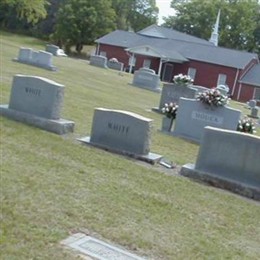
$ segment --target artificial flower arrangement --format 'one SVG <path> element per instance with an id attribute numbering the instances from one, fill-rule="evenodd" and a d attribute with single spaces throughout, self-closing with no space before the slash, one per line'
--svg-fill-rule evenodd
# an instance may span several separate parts
<path id="1" fill-rule="evenodd" d="M 193 80 L 189 75 L 177 74 L 179 75 L 175 75 L 173 78 L 173 82 L 177 84 L 186 86 L 189 85 L 193 84 Z"/>
<path id="2" fill-rule="evenodd" d="M 223 95 L 220 91 L 215 88 L 214 89 L 210 89 L 205 91 L 206 92 L 199 93 L 197 97 L 197 100 L 199 100 L 203 103 L 204 103 L 210 106 L 217 106 L 215 107 L 223 106 L 227 104 L 228 104 L 229 99 L 228 96 Z"/>
<path id="3" fill-rule="evenodd" d="M 169 103 L 165 103 L 165 105 L 162 109 L 162 113 L 166 115 L 166 117 L 173 119 L 175 119 L 177 114 L 178 106 L 176 103 L 170 102 L 172 103 L 167 104 Z"/>
<path id="4" fill-rule="evenodd" d="M 246 117 L 242 118 L 244 119 L 239 120 L 237 127 L 237 131 L 247 133 L 254 134 L 256 133 L 255 126 L 252 120 Z"/>

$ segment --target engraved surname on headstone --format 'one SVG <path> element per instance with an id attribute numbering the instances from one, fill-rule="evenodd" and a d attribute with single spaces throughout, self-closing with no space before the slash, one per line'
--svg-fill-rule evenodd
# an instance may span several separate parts
<path id="1" fill-rule="evenodd" d="M 35 96 L 40 96 L 41 92 L 41 90 L 40 89 L 36 89 L 28 87 L 25 87 L 25 91 L 27 94 L 31 94 Z"/>
<path id="2" fill-rule="evenodd" d="M 206 122 L 214 123 L 217 124 L 221 124 L 219 125 L 223 124 L 223 117 L 220 117 L 215 115 L 209 114 L 202 112 L 197 111 L 193 111 L 191 117 L 193 118 L 191 119 L 200 120 Z"/>
<path id="3" fill-rule="evenodd" d="M 109 122 L 108 121 L 107 127 L 108 125 L 108 130 L 113 131 L 116 133 L 121 134 L 127 135 L 130 128 L 129 126 L 122 125 L 117 123 Z"/>

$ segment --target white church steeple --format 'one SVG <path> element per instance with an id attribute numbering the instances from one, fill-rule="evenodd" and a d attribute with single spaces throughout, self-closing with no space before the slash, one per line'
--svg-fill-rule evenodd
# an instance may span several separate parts
<path id="1" fill-rule="evenodd" d="M 214 44 L 216 46 L 218 46 L 218 36 L 219 36 L 218 32 L 219 26 L 220 15 L 220 11 L 219 9 L 218 14 L 215 25 L 214 26 L 213 31 L 211 35 L 211 37 L 209 41 L 210 42 Z"/>

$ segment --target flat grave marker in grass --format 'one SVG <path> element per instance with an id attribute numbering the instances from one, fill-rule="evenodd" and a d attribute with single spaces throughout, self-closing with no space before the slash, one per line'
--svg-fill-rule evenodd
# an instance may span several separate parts
<path id="1" fill-rule="evenodd" d="M 84 255 L 92 257 L 94 257 L 94 259 L 101 260 L 117 259 L 120 260 L 145 260 L 145 259 L 138 256 L 120 248 L 104 242 L 100 240 L 84 234 L 80 233 L 77 233 L 62 241 L 61 244 L 67 247 L 77 251 Z"/>

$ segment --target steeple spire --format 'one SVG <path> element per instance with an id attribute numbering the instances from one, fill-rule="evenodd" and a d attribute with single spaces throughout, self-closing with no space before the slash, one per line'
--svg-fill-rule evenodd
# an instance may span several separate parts
<path id="1" fill-rule="evenodd" d="M 218 31 L 219 27 L 220 13 L 221 12 L 219 9 L 217 17 L 216 22 L 213 29 L 210 40 L 208 41 L 214 44 L 216 46 L 218 46 L 218 35 L 219 37 Z"/>

